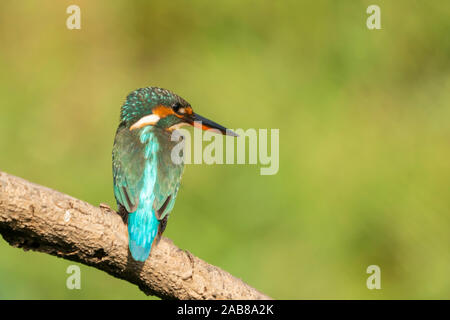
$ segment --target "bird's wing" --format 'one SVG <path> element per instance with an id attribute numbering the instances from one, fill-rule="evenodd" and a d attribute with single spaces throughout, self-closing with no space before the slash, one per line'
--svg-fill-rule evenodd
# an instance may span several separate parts
<path id="1" fill-rule="evenodd" d="M 143 183 L 142 177 L 145 169 L 145 159 L 143 155 L 144 150 L 144 146 L 136 135 L 124 126 L 120 126 L 117 131 L 113 151 L 113 166 L 114 188 L 114 192 L 117 202 L 123 206 L 130 213 L 135 211 L 138 205 L 139 199 L 139 193 L 142 187 Z"/>
<path id="2" fill-rule="evenodd" d="M 156 195 L 154 203 L 155 214 L 156 214 L 158 219 L 161 220 L 165 218 L 172 210 L 175 203 L 176 198 L 179 187 L 179 183 L 171 188 L 165 188 L 164 184 L 158 184 L 158 188 L 159 190 L 155 192 Z"/>
<path id="3" fill-rule="evenodd" d="M 171 158 L 171 152 L 161 152 L 158 164 L 158 175 L 157 179 L 158 183 L 156 184 L 154 192 L 155 196 L 154 205 L 155 211 L 159 220 L 163 219 L 170 213 L 174 206 L 177 194 L 180 184 L 181 177 L 184 169 L 184 164 L 175 164 Z"/>
<path id="4" fill-rule="evenodd" d="M 117 201 L 130 213 L 135 211 L 139 203 L 139 195 L 144 183 L 143 175 L 145 170 L 146 162 L 145 154 L 149 158 L 149 149 L 139 140 L 143 138 L 125 127 L 119 127 L 115 139 L 113 151 L 113 161 L 114 191 Z M 179 187 L 184 164 L 173 164 L 170 152 L 158 152 L 159 158 L 157 162 L 157 170 L 156 181 L 154 188 L 151 192 L 154 196 L 153 209 L 158 220 L 162 220 L 172 209 L 174 205 Z"/>

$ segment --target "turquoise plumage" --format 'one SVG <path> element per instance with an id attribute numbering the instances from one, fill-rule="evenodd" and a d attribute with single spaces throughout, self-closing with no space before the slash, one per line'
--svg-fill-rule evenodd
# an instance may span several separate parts
<path id="1" fill-rule="evenodd" d="M 184 100 L 170 91 L 154 87 L 149 87 L 134 91 L 128 96 L 121 110 L 120 123 L 116 133 L 112 154 L 113 160 L 114 193 L 120 212 L 128 224 L 129 246 L 132 257 L 138 261 L 145 261 L 149 256 L 152 246 L 157 243 L 167 224 L 168 217 L 174 206 L 183 170 L 185 164 L 172 161 L 171 156 L 172 148 L 179 142 L 170 140 L 172 131 L 182 124 L 194 125 L 200 120 L 203 125 L 202 129 L 215 128 L 226 134 L 234 135 L 234 133 L 211 121 L 194 114 L 190 105 Z"/>

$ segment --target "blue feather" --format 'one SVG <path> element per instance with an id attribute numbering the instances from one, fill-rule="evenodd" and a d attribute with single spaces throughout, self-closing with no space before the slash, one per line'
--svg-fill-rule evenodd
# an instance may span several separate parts
<path id="1" fill-rule="evenodd" d="M 139 198 L 139 205 L 135 212 L 130 213 L 128 217 L 129 247 L 134 259 L 138 261 L 145 261 L 149 256 L 153 242 L 158 232 L 159 222 L 155 215 L 153 203 L 155 199 L 155 186 L 157 179 L 157 159 L 156 155 L 158 150 L 158 143 L 153 133 L 149 129 L 151 128 L 145 128 L 142 132 L 140 138 L 141 142 L 146 145 L 145 152 L 146 163 L 143 178 L 143 187 L 140 191 Z"/>

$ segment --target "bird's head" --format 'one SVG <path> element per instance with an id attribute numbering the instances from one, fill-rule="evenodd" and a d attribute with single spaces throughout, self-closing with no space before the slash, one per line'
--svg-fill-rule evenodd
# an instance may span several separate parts
<path id="1" fill-rule="evenodd" d="M 129 94 L 122 108 L 120 117 L 122 122 L 132 131 L 148 126 L 154 126 L 168 131 L 172 131 L 184 125 L 190 125 L 204 130 L 215 129 L 225 135 L 237 136 L 234 132 L 218 124 L 195 113 L 189 103 L 177 95 L 168 90 L 155 87 L 148 87 L 136 90 Z"/>

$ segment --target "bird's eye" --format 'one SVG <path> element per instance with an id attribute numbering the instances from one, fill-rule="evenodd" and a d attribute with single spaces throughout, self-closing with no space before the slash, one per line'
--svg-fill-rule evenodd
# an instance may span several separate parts
<path id="1" fill-rule="evenodd" d="M 185 108 L 179 103 L 175 103 L 172 107 L 173 110 L 177 113 L 185 113 Z"/>

